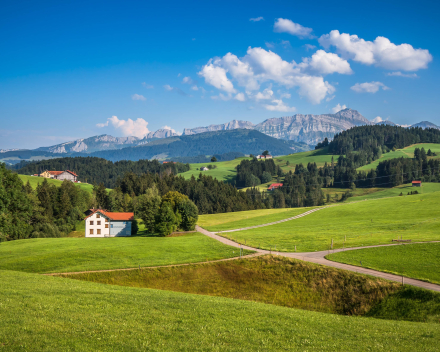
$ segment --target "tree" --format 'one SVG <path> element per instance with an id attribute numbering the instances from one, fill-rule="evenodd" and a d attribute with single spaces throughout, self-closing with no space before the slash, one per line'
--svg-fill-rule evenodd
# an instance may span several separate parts
<path id="1" fill-rule="evenodd" d="M 181 223 L 180 227 L 185 231 L 190 231 L 194 230 L 196 224 L 198 219 L 198 210 L 197 206 L 190 200 L 188 199 L 183 201 L 178 204 L 177 209 L 181 216 Z"/>
<path id="2" fill-rule="evenodd" d="M 154 232 L 156 223 L 156 217 L 159 211 L 162 200 L 157 189 L 155 185 L 152 188 L 148 189 L 146 193 L 137 197 L 136 204 L 136 215 L 141 218 L 144 224 L 147 231 L 151 233 Z"/>
<path id="3" fill-rule="evenodd" d="M 131 228 L 131 235 L 136 235 L 139 229 L 137 220 L 135 218 L 133 221 L 132 219 Z"/>
<path id="4" fill-rule="evenodd" d="M 176 191 L 168 191 L 162 198 L 162 204 L 165 203 L 169 203 L 174 212 L 177 210 L 177 205 L 181 202 L 189 199 L 188 196 L 182 194 Z"/>
<path id="5" fill-rule="evenodd" d="M 269 172 L 265 171 L 265 173 L 264 171 L 261 178 L 261 182 L 264 183 L 270 182 L 272 180 L 272 176 Z"/>
<path id="6" fill-rule="evenodd" d="M 161 206 L 157 215 L 156 216 L 156 230 L 161 236 L 165 236 L 169 235 L 176 230 L 177 226 L 177 221 L 176 216 L 172 208 L 172 205 L 168 202 L 164 202 Z"/>
<path id="7" fill-rule="evenodd" d="M 112 210 L 111 199 L 108 194 L 106 188 L 102 182 L 98 186 L 94 185 L 93 190 L 94 193 L 96 198 L 98 208 L 109 210 Z"/>
<path id="8" fill-rule="evenodd" d="M 211 162 L 217 162 L 217 159 L 214 155 L 211 159 Z"/>
<path id="9" fill-rule="evenodd" d="M 261 154 L 265 156 L 268 155 L 269 155 L 269 151 L 267 150 L 266 150 Z"/>

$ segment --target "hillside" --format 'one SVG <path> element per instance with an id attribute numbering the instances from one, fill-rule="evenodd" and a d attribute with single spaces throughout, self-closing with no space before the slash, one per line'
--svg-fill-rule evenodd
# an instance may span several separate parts
<path id="1" fill-rule="evenodd" d="M 246 154 L 257 154 L 261 153 L 265 150 L 269 150 L 273 155 L 283 155 L 291 153 L 292 151 L 288 144 L 281 140 L 266 135 L 255 130 L 239 129 L 234 130 L 208 132 L 187 136 L 177 136 L 163 139 L 159 139 L 145 145 L 117 150 L 96 152 L 91 155 L 114 161 L 122 160 L 157 159 L 191 156 L 221 154 L 232 152 L 240 152 Z"/>

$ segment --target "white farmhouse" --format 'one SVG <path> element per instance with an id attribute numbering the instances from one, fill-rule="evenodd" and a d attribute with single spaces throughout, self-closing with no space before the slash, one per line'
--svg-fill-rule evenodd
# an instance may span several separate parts
<path id="1" fill-rule="evenodd" d="M 207 171 L 210 169 L 206 167 L 202 167 L 201 166 L 200 171 Z"/>
<path id="2" fill-rule="evenodd" d="M 131 236 L 132 221 L 134 220 L 134 213 L 124 213 L 110 212 L 100 209 L 91 209 L 89 215 L 85 219 L 85 237 L 116 237 Z"/>

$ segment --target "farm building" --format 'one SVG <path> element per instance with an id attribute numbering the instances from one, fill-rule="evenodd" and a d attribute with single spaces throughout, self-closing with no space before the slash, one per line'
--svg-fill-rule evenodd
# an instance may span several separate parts
<path id="1" fill-rule="evenodd" d="M 46 170 L 38 176 L 42 177 L 55 179 L 62 180 L 68 180 L 73 182 L 77 182 L 78 175 L 75 173 L 69 170 L 61 171 L 50 171 Z"/>
<path id="2" fill-rule="evenodd" d="M 412 186 L 415 187 L 421 187 L 422 182 L 420 181 L 412 181 Z"/>
<path id="3" fill-rule="evenodd" d="M 271 159 L 274 158 L 270 155 L 257 155 L 256 158 L 259 159 Z"/>
<path id="4" fill-rule="evenodd" d="M 201 166 L 200 171 L 207 171 L 210 170 L 206 167 L 202 167 Z"/>
<path id="5" fill-rule="evenodd" d="M 120 237 L 131 236 L 132 222 L 134 219 L 134 213 L 127 213 L 107 212 L 106 210 L 98 209 L 91 209 L 89 215 L 85 219 L 85 237 Z"/>
<path id="6" fill-rule="evenodd" d="M 268 191 L 272 191 L 283 186 L 283 183 L 275 183 L 271 184 L 268 188 Z"/>

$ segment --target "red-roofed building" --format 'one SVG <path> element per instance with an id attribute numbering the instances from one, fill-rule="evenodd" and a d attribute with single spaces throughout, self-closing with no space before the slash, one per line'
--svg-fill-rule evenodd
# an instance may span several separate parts
<path id="1" fill-rule="evenodd" d="M 130 212 L 125 213 L 119 212 L 111 212 L 101 209 L 91 209 L 88 216 L 85 219 L 85 237 L 120 237 L 131 236 L 132 222 L 134 219 L 134 213 Z"/>
<path id="2" fill-rule="evenodd" d="M 412 181 L 412 186 L 415 187 L 421 187 L 422 182 L 420 181 Z"/>
<path id="3" fill-rule="evenodd" d="M 40 174 L 41 177 L 51 178 L 61 180 L 68 180 L 73 182 L 77 182 L 78 175 L 72 171 L 68 170 L 62 171 L 49 171 L 47 170 Z"/>
<path id="4" fill-rule="evenodd" d="M 283 183 L 275 183 L 271 184 L 268 188 L 268 191 L 272 191 L 283 186 Z"/>

